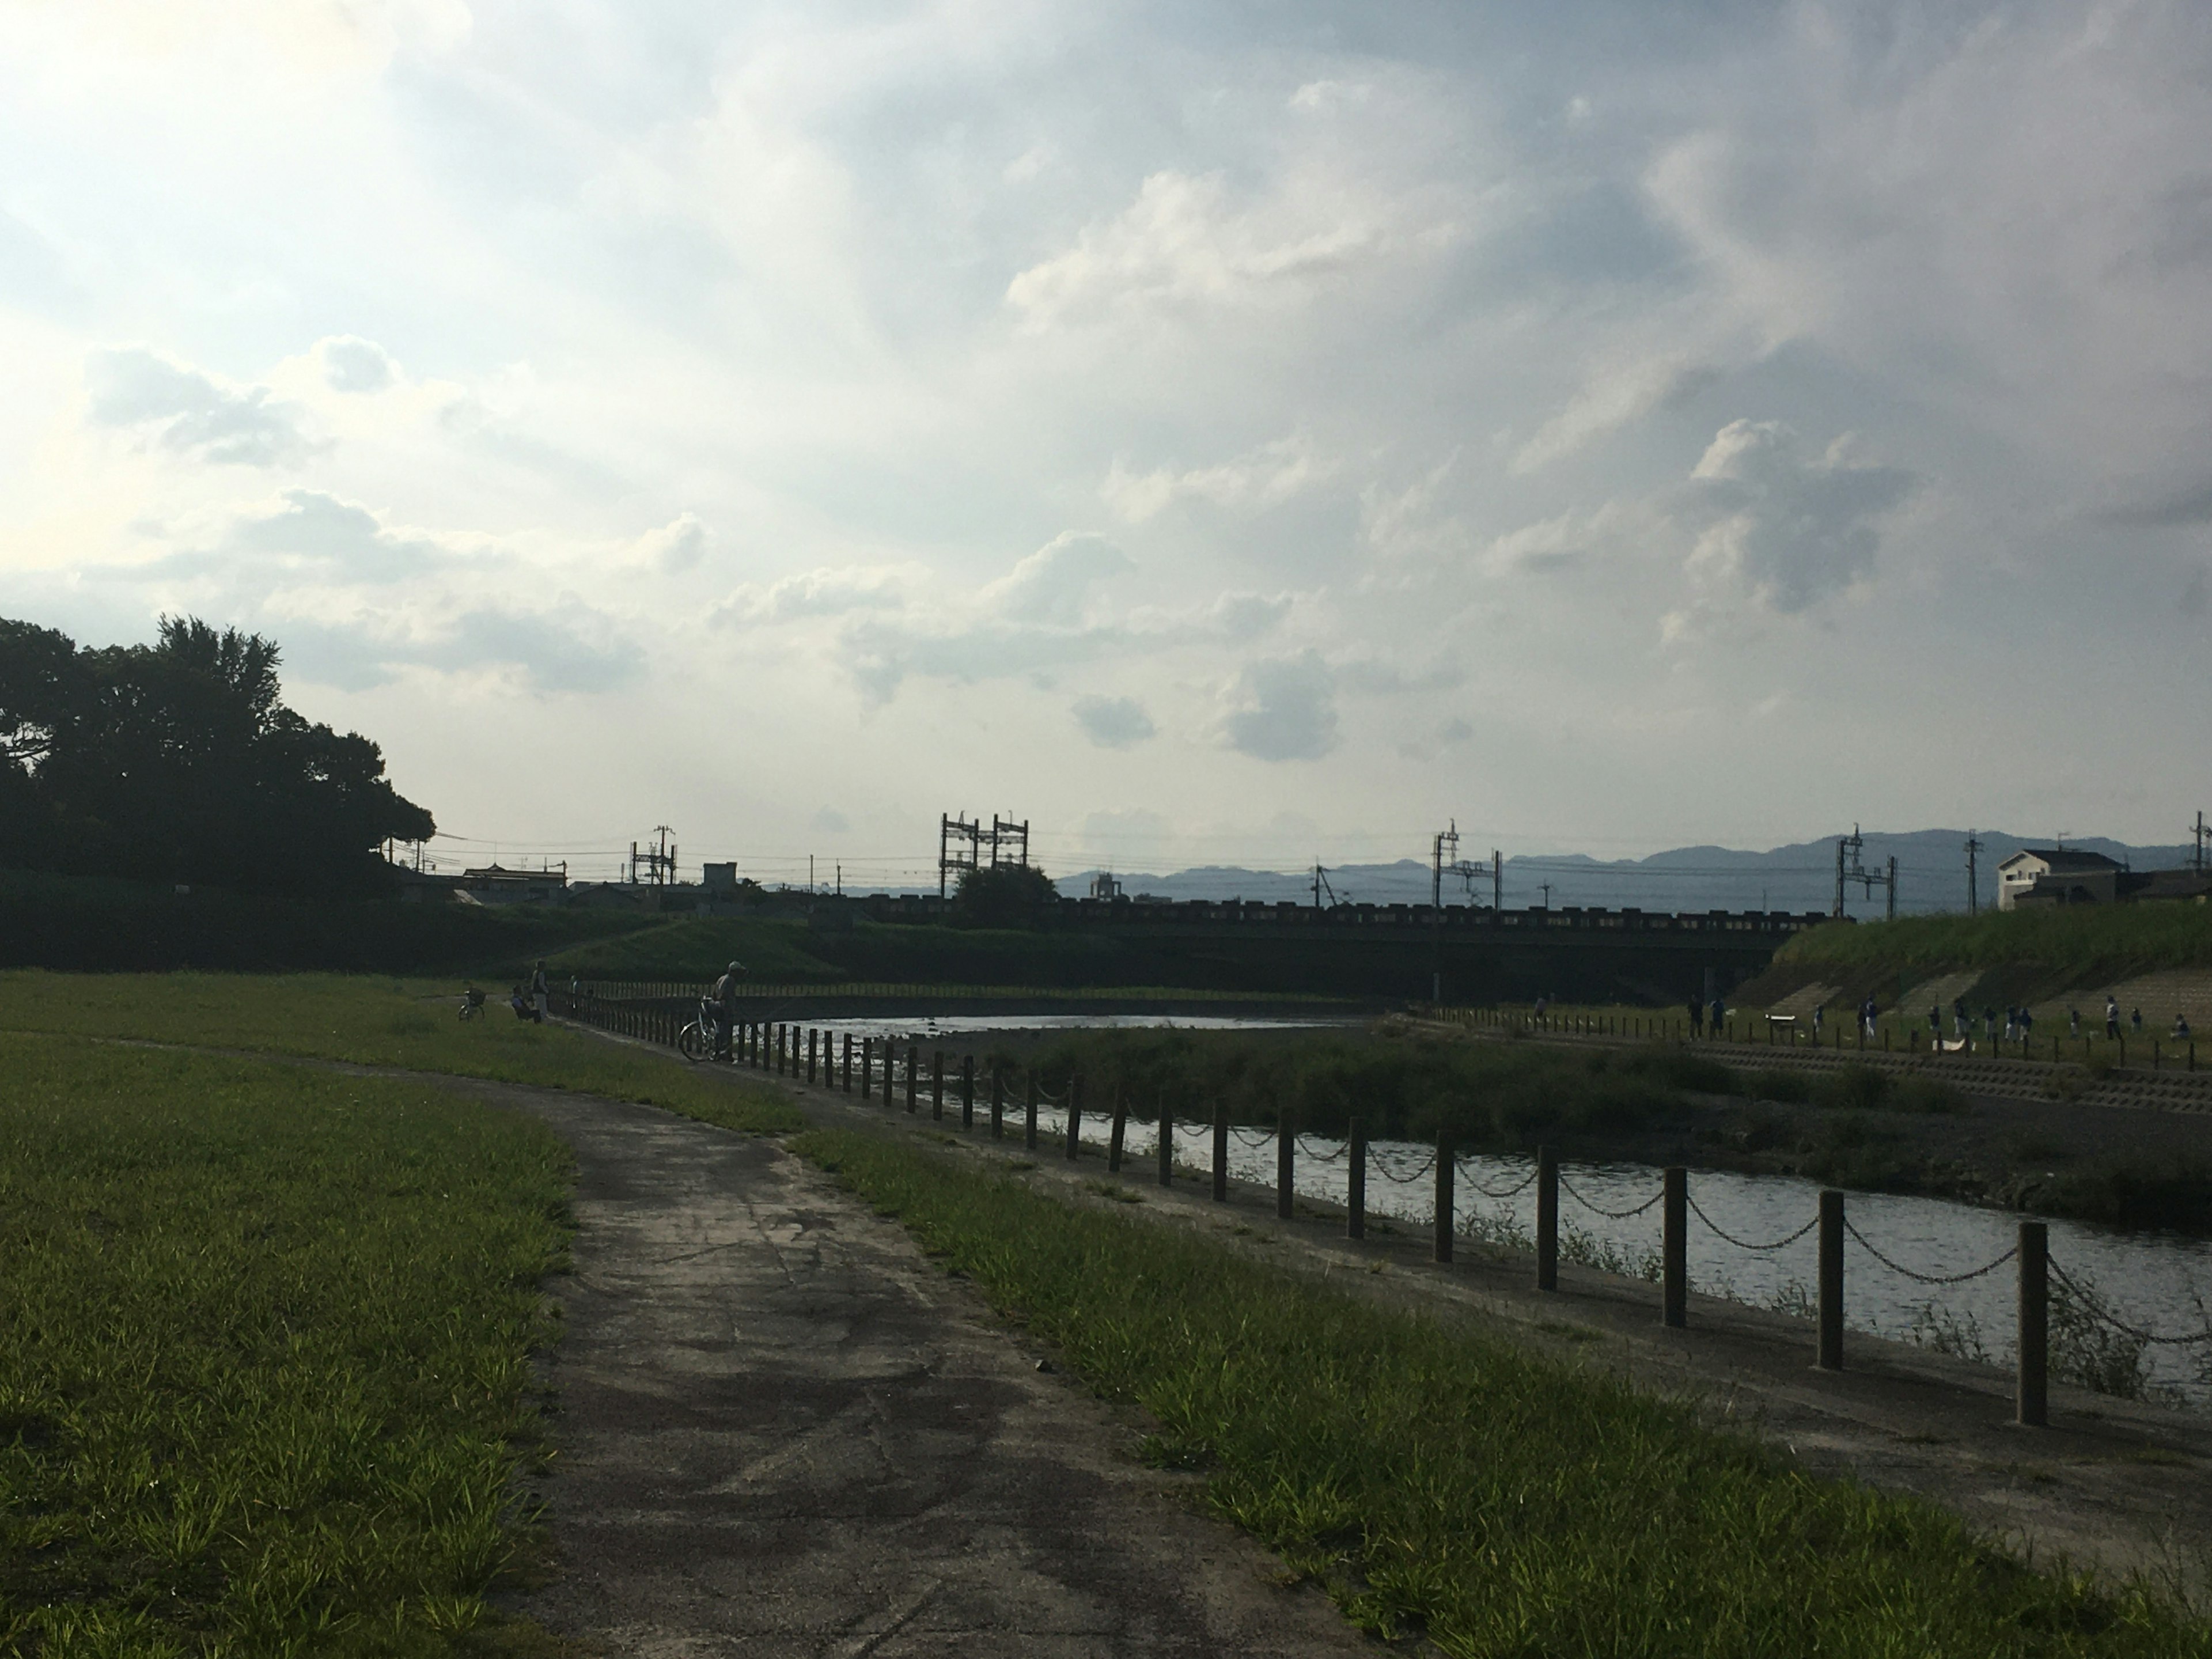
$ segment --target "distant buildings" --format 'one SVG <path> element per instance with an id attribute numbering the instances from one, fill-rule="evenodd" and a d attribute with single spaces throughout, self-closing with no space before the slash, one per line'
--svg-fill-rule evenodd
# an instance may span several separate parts
<path id="1" fill-rule="evenodd" d="M 2075 849 L 2026 848 L 2002 861 L 1998 866 L 1998 908 L 2002 911 L 2053 905 L 2169 901 L 2203 901 L 2212 891 L 2212 873 L 2189 868 L 2138 872 L 2103 854 Z"/>

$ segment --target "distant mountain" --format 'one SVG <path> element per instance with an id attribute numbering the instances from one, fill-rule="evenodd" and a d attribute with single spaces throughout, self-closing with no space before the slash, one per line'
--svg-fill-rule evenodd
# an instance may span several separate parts
<path id="1" fill-rule="evenodd" d="M 1639 860 L 1606 861 L 1576 854 L 1508 856 L 1503 872 L 1503 902 L 1509 909 L 1542 905 L 1670 911 L 1735 910 L 1829 911 L 1835 892 L 1837 842 L 1834 838 L 1754 852 L 1707 846 L 1671 849 Z M 1898 912 L 1911 914 L 1966 909 L 1966 830 L 1931 830 L 1899 834 L 1865 833 L 1859 861 L 1870 873 L 1886 873 L 1889 858 L 1898 860 Z M 1261 871 L 1210 865 L 1167 874 L 1116 872 L 1124 893 L 1180 900 L 1239 898 L 1260 902 L 1314 902 L 1314 872 Z M 1329 866 L 1327 884 L 1340 902 L 1427 902 L 1431 892 L 1431 868 L 1425 862 L 1405 859 L 1394 863 Z M 2138 847 L 2096 837 L 2069 838 L 2068 847 L 2104 854 L 2136 869 L 2170 868 L 2189 861 L 2189 846 Z M 2051 840 L 1978 831 L 1978 883 L 1982 906 L 1996 903 L 1996 865 L 2025 846 L 2050 846 Z M 1846 885 L 1846 913 L 1867 919 L 1884 915 L 1886 891 L 1853 881 Z M 1089 870 L 1055 879 L 1063 896 L 1084 896 L 1098 872 Z M 1466 902 L 1467 885 L 1455 878 L 1446 884 L 1447 902 Z M 1488 904 L 1492 884 L 1486 875 L 1474 883 L 1474 900 Z"/>

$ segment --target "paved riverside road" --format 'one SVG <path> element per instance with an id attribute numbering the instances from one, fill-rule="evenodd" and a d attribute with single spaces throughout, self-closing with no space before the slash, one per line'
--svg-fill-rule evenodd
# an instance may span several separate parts
<path id="1" fill-rule="evenodd" d="M 568 1139 L 580 1163 L 574 1278 L 556 1283 L 567 1328 L 550 1364 L 558 1455 L 542 1487 L 559 1557 L 555 1583 L 516 1599 L 516 1609 L 600 1652 L 684 1659 L 722 1656 L 1371 1655 L 1376 1651 L 1316 1589 L 1282 1588 L 1278 1562 L 1237 1531 L 1197 1512 L 1191 1480 L 1144 1468 L 1129 1454 L 1141 1429 L 1054 1376 L 961 1284 L 927 1264 L 906 1234 L 776 1146 L 643 1107 L 550 1091 L 477 1090 L 538 1116 Z"/>

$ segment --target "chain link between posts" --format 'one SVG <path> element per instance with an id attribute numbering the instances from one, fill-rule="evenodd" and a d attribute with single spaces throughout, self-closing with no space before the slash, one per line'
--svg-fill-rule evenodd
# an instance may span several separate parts
<path id="1" fill-rule="evenodd" d="M 1778 1250 L 1804 1237 L 1817 1227 L 1819 1221 L 1817 1214 L 1802 1227 L 1782 1239 L 1762 1244 L 1738 1238 L 1718 1225 L 1699 1206 L 1693 1197 L 1687 1197 L 1688 1206 L 1713 1233 L 1733 1246 L 1756 1253 L 1767 1253 Z"/>
<path id="2" fill-rule="evenodd" d="M 1377 1161 L 1373 1166 L 1374 1171 L 1389 1183 L 1400 1186 L 1409 1185 L 1419 1181 L 1435 1169 L 1437 1156 L 1432 1152 L 1419 1168 L 1409 1174 L 1401 1176 L 1395 1174 Z"/>
<path id="3" fill-rule="evenodd" d="M 1844 1225 L 1848 1235 L 1883 1266 L 1916 1283 L 1930 1285 L 1948 1285 L 1967 1282 L 1986 1275 L 2018 1256 L 2018 1245 L 2009 1248 L 1990 1261 L 1978 1267 L 1955 1274 L 1927 1274 L 1905 1267 L 1886 1255 L 1875 1247 L 1846 1218 Z"/>
<path id="4" fill-rule="evenodd" d="M 2174 1335 L 2162 1335 L 2134 1328 L 2122 1322 L 2065 1272 L 2056 1261 L 2049 1261 L 2050 1272 L 2062 1282 L 2094 1318 L 2136 1341 L 2153 1346 L 2191 1346 L 2212 1340 L 2212 1328 L 2201 1332 Z"/>
<path id="5" fill-rule="evenodd" d="M 1623 1211 L 1608 1210 L 1592 1202 L 1578 1192 L 1562 1176 L 1559 1182 L 1560 1189 L 1586 1208 L 1604 1218 L 1617 1220 L 1631 1218 L 1644 1212 L 1661 1202 L 1664 1194 L 1663 1189 L 1637 1206 Z"/>
<path id="6" fill-rule="evenodd" d="M 1534 1184 L 1537 1178 L 1538 1171 L 1532 1168 L 1522 1180 L 1512 1186 L 1498 1188 L 1488 1188 L 1469 1182 L 1469 1189 L 1474 1194 L 1493 1200 L 1503 1200 L 1513 1197 Z"/>

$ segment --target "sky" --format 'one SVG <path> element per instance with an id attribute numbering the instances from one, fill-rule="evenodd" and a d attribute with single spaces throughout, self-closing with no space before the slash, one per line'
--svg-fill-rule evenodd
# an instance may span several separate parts
<path id="1" fill-rule="evenodd" d="M 1422 858 L 1448 822 L 1474 848 L 1615 856 L 1952 823 L 2171 844 L 2198 807 L 2212 538 L 2212 7 L 2175 3 L 1528 4 L 702 4 L 685 0 L 0 0 L 0 611 L 106 644 L 185 612 L 277 639 L 294 707 L 372 738 L 459 850 L 572 858 L 588 874 L 665 823 L 682 850 L 778 881 L 840 862 L 863 884 L 933 872 L 941 812 L 1025 818 L 1047 871 Z"/>

